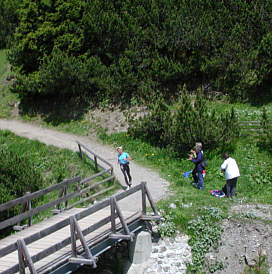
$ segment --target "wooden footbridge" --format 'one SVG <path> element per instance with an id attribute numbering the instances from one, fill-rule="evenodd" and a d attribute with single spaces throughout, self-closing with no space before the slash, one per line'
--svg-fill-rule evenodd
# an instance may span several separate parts
<path id="1" fill-rule="evenodd" d="M 100 166 L 104 170 L 89 178 L 83 180 L 77 177 L 46 188 L 0 205 L 0 212 L 13 208 L 21 204 L 23 210 L 16 216 L 6 219 L 0 223 L 0 231 L 12 226 L 21 231 L 0 240 L 0 273 L 71 273 L 83 265 L 89 265 L 96 267 L 97 257 L 121 240 L 134 241 L 135 232 L 144 228 L 146 221 L 160 219 L 147 186 L 144 182 L 126 191 L 122 191 L 88 207 L 76 208 L 80 204 L 85 204 L 97 197 L 97 193 L 90 196 L 84 196 L 89 190 L 114 179 L 112 168 L 104 168 L 97 163 L 97 159 L 105 163 L 107 162 L 82 145 L 78 142 L 81 155 L 91 153 L 95 158 L 96 167 Z M 58 191 L 58 197 L 52 201 L 32 207 L 35 203 L 30 202 L 54 191 Z M 54 215 L 33 225 L 32 217 L 43 211 L 51 209 Z M 108 177 L 92 184 L 86 183 L 98 177 L 95 175 L 109 173 Z M 130 197 L 137 196 L 138 205 L 130 206 Z M 148 200 L 152 209 L 151 213 L 147 214 L 147 204 Z M 28 225 L 23 224 L 23 220 L 28 220 Z"/>

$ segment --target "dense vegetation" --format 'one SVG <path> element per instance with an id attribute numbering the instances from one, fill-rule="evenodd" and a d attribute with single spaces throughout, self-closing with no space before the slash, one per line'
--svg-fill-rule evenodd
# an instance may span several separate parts
<path id="1" fill-rule="evenodd" d="M 17 14 L 18 10 L 18 6 L 20 2 L 20 0 L 11 0 L 13 1 L 7 0 L 0 0 L 0 48 L 6 48 L 10 46 L 13 39 L 13 35 L 15 31 L 15 29 L 18 23 L 18 18 Z"/>
<path id="2" fill-rule="evenodd" d="M 155 146 L 166 147 L 178 155 L 185 154 L 193 147 L 196 142 L 202 142 L 207 150 L 218 148 L 224 149 L 233 146 L 239 134 L 239 126 L 237 122 L 237 116 L 233 110 L 218 114 L 215 110 L 208 106 L 204 96 L 198 92 L 192 103 L 192 99 L 184 88 L 182 95 L 177 102 L 172 108 L 161 99 L 149 104 L 149 109 L 143 117 L 137 118 L 131 118 L 128 130 L 128 134 L 134 137 L 147 141 Z"/>
<path id="3" fill-rule="evenodd" d="M 92 100 L 134 103 L 151 98 L 160 91 L 168 99 L 176 96 L 185 83 L 190 91 L 200 87 L 207 92 L 221 92 L 229 95 L 232 99 L 249 97 L 255 92 L 270 93 L 268 85 L 271 80 L 272 24 L 272 7 L 271 0 L 241 1 L 230 1 L 193 0 L 183 1 L 165 0 L 147 1 L 139 0 L 135 1 L 73 0 L 23 0 L 16 7 L 15 17 L 11 15 L 10 20 L 17 18 L 17 27 L 14 36 L 14 42 L 10 50 L 9 59 L 17 78 L 14 91 L 19 93 L 21 97 L 41 95 L 59 97 L 76 96 L 92 98 Z M 13 28 L 7 30 L 11 36 Z"/>

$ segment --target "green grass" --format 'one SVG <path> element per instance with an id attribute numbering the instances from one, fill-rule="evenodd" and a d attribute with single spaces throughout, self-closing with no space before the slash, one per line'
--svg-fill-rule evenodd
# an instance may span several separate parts
<path id="1" fill-rule="evenodd" d="M 65 178 L 72 178 L 77 176 L 81 176 L 84 178 L 92 175 L 95 173 L 93 168 L 90 163 L 81 160 L 77 152 L 73 152 L 67 149 L 60 149 L 54 146 L 48 146 L 38 141 L 34 141 L 26 138 L 20 137 L 8 131 L 0 131 L 0 144 L 2 149 L 11 150 L 15 151 L 29 159 L 31 163 L 39 172 L 45 176 L 45 186 L 55 183 L 58 183 Z"/>
<path id="2" fill-rule="evenodd" d="M 211 205 L 211 203 L 217 203 L 218 199 L 215 199 L 207 193 L 209 189 L 220 189 L 223 185 L 225 181 L 224 177 L 220 176 L 220 166 L 222 162 L 220 155 L 215 152 L 204 152 L 208 161 L 207 173 L 205 180 L 206 191 L 202 192 L 195 190 L 192 191 L 190 184 L 191 180 L 182 176 L 184 172 L 193 169 L 192 163 L 183 158 L 175 158 L 168 150 L 153 147 L 147 143 L 133 139 L 125 133 L 113 134 L 109 136 L 103 135 L 101 139 L 115 146 L 121 145 L 132 155 L 134 160 L 144 165 L 156 169 L 166 179 L 172 182 L 171 187 L 181 193 L 181 197 L 186 200 L 193 200 L 197 203 Z M 272 203 L 272 198 L 268 191 L 272 189 L 272 183 L 271 172 L 272 162 L 271 155 L 265 151 L 261 151 L 256 144 L 256 140 L 248 138 L 243 138 L 236 144 L 234 153 L 230 155 L 237 160 L 241 173 L 237 188 L 238 198 L 246 198 L 250 201 Z M 196 196 L 206 197 L 209 199 L 205 201 L 197 201 Z"/>
<path id="3" fill-rule="evenodd" d="M 221 189 L 225 183 L 225 177 L 220 174 L 220 166 L 222 162 L 221 155 L 215 151 L 209 152 L 204 150 L 204 154 L 208 162 L 207 173 L 205 180 L 205 190 L 201 191 L 192 187 L 192 177 L 184 178 L 182 173 L 193 169 L 193 164 L 183 158 L 177 158 L 171 154 L 168 150 L 154 147 L 147 143 L 142 141 L 133 139 L 125 133 L 118 133 L 120 134 L 101 135 L 101 139 L 105 142 L 111 144 L 116 147 L 122 145 L 125 151 L 129 153 L 135 161 L 143 165 L 154 169 L 158 171 L 160 175 L 171 183 L 170 187 L 173 191 L 173 195 L 166 200 L 158 201 L 157 206 L 166 220 L 159 228 L 161 235 L 171 235 L 176 228 L 187 233 L 191 236 L 190 243 L 193 253 L 193 264 L 188 266 L 188 271 L 194 273 L 206 273 L 208 268 L 221 270 L 224 266 L 223 263 L 218 261 L 214 266 L 205 266 L 204 257 L 210 246 L 217 246 L 222 230 L 219 221 L 224 218 L 228 218 L 230 213 L 228 208 L 237 203 L 259 203 L 272 204 L 272 198 L 271 194 L 272 188 L 272 159 L 271 154 L 260 149 L 256 144 L 256 140 L 248 138 L 241 138 L 237 143 L 231 156 L 236 159 L 240 169 L 241 176 L 238 180 L 237 189 L 237 195 L 235 199 L 220 198 L 216 198 L 210 195 L 209 190 L 214 189 Z"/>

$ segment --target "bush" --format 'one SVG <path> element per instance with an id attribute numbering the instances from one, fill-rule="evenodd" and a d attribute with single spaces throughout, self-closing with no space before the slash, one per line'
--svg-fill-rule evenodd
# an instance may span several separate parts
<path id="1" fill-rule="evenodd" d="M 31 73 L 27 76 L 19 74 L 17 80 L 17 84 L 14 88 L 15 91 L 20 93 L 21 96 L 28 95 L 39 95 L 44 96 L 48 95 L 61 98 L 65 98 L 67 96 L 81 96 L 86 94 L 93 95 L 104 89 L 106 85 L 105 81 L 107 78 L 105 67 L 101 63 L 98 58 L 94 57 L 87 59 L 70 56 L 67 53 L 56 48 L 50 56 L 44 57 L 39 71 Z"/>
<path id="2" fill-rule="evenodd" d="M 43 184 L 43 180 L 39 172 L 38 173 L 29 162 L 27 158 L 20 155 L 17 152 L 3 149 L 0 149 L 0 163 L 1 161 L 0 170 L 0 190 L 1 188 L 0 197 L 0 204 L 4 203 L 22 196 L 27 192 L 32 192 L 36 191 L 41 188 Z M 11 217 L 19 213 L 19 208 L 17 207 L 0 213 L 0 221 Z"/>
<path id="3" fill-rule="evenodd" d="M 195 142 L 201 141 L 204 145 L 205 149 L 211 149 L 228 145 L 235 142 L 236 139 L 239 135 L 239 129 L 236 116 L 233 109 L 220 115 L 216 115 L 215 110 L 210 110 L 204 97 L 199 91 L 194 102 L 191 98 L 185 88 L 182 95 L 176 105 L 175 105 L 170 112 L 170 106 L 168 105 L 161 99 L 152 104 L 152 106 L 144 117 L 137 119 L 131 119 L 128 131 L 129 134 L 136 138 L 143 138 L 153 144 L 160 146 L 168 147 L 176 153 L 183 154 L 193 147 Z"/>

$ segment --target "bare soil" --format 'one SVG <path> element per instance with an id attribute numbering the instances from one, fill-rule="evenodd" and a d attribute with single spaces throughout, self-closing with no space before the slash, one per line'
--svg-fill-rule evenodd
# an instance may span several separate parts
<path id="1" fill-rule="evenodd" d="M 272 205 L 248 204 L 239 204 L 232 207 L 230 213 L 233 214 L 230 218 L 223 221 L 222 226 L 224 230 L 222 235 L 220 244 L 218 248 L 214 248 L 205 256 L 210 265 L 214 265 L 217 262 L 222 262 L 224 266 L 223 270 L 218 270 L 213 273 L 232 274 L 244 273 L 246 267 L 251 268 L 258 265 L 258 258 L 262 255 L 266 255 L 266 269 L 271 268 L 272 264 Z M 265 273 L 263 272 L 255 272 L 258 273 Z"/>

